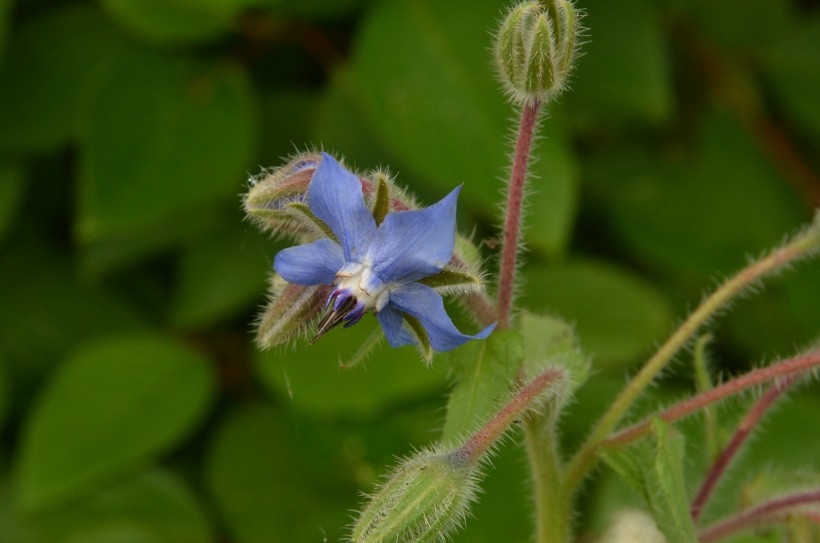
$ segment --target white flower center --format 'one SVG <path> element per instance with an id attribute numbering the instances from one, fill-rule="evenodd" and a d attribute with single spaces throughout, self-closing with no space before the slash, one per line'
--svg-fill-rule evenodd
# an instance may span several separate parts
<path id="1" fill-rule="evenodd" d="M 373 308 L 377 312 L 384 308 L 389 300 L 389 288 L 372 271 L 370 264 L 366 263 L 351 263 L 342 268 L 336 275 L 337 280 L 335 290 L 346 291 L 360 303 L 364 305 L 365 311 Z"/>

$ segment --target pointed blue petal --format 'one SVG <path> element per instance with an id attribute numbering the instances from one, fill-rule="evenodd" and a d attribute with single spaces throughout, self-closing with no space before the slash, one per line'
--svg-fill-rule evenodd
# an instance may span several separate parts
<path id="1" fill-rule="evenodd" d="M 396 288 L 391 291 L 388 306 L 409 314 L 419 320 L 427 333 L 432 347 L 437 351 L 449 351 L 463 344 L 472 339 L 484 339 L 496 328 L 494 323 L 475 335 L 467 335 L 460 332 L 455 326 L 445 311 L 442 298 L 433 288 L 417 283 L 410 283 Z"/>
<path id="2" fill-rule="evenodd" d="M 404 318 L 400 312 L 388 306 L 379 311 L 376 316 L 381 325 L 390 346 L 394 348 L 414 344 L 415 342 L 414 338 L 405 328 L 403 324 Z"/>
<path id="3" fill-rule="evenodd" d="M 346 170 L 330 155 L 322 153 L 323 160 L 315 172 L 308 188 L 308 204 L 312 212 L 329 226 L 343 247 L 345 262 L 361 262 L 376 230 L 376 224 L 371 212 L 365 204 L 360 180 L 357 176 Z"/>
<path id="4" fill-rule="evenodd" d="M 335 242 L 329 239 L 321 239 L 312 243 L 288 248 L 277 253 L 274 260 L 274 269 L 287 281 L 295 284 L 309 286 L 321 284 L 332 284 L 338 271 L 344 264 L 344 258 L 342 248 Z"/>
<path id="5" fill-rule="evenodd" d="M 396 212 L 388 214 L 376 232 L 367 254 L 366 260 L 371 263 L 373 271 L 386 283 L 404 284 L 438 273 L 450 259 L 453 251 L 455 236 L 456 204 L 461 187 L 459 186 L 437 203 L 425 209 Z"/>

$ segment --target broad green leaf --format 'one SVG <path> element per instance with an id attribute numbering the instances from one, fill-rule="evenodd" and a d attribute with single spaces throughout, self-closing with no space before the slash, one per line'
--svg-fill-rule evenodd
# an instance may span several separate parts
<path id="1" fill-rule="evenodd" d="M 427 0 L 389 0 L 375 6 L 364 23 L 356 44 L 353 67 L 365 114 L 386 147 L 401 163 L 390 165 L 402 170 L 402 182 L 441 192 L 442 188 L 465 182 L 462 203 L 488 210 L 496 203 L 501 185 L 499 178 L 508 174 L 510 119 L 515 116 L 500 91 L 489 62 L 490 32 L 497 23 L 500 5 L 495 0 L 481 0 L 471 3 L 468 10 L 458 3 Z M 559 109 L 554 106 L 544 123 L 543 140 L 536 152 L 540 159 L 533 168 L 533 189 L 529 202 L 534 226 L 528 232 L 532 247 L 554 255 L 564 252 L 575 212 L 576 178 L 574 162 Z"/>
<path id="2" fill-rule="evenodd" d="M 522 350 L 521 337 L 517 332 L 510 330 L 497 330 L 485 340 L 469 342 L 451 353 L 449 359 L 449 363 L 456 381 L 448 399 L 447 414 L 441 438 L 442 443 L 453 445 L 464 439 L 477 430 L 494 415 L 498 408 L 511 397 L 515 382 L 524 354 Z"/>
<path id="3" fill-rule="evenodd" d="M 556 315 L 574 324 L 585 352 L 592 356 L 598 368 L 607 367 L 613 368 L 633 364 L 670 330 L 674 317 L 669 303 L 662 293 L 645 280 L 625 269 L 599 261 L 578 259 L 559 267 L 545 268 L 525 268 L 526 284 L 522 304 L 531 309 Z"/>
<path id="4" fill-rule="evenodd" d="M 588 160 L 590 184 L 594 185 L 606 203 L 601 212 L 611 214 L 613 231 L 634 253 L 679 275 L 694 274 L 700 278 L 713 277 L 716 272 L 730 274 L 745 265 L 748 254 L 756 255 L 775 245 L 807 219 L 803 206 L 793 191 L 761 154 L 759 148 L 737 122 L 725 113 L 713 112 L 701 125 L 696 148 L 682 158 L 660 160 L 643 153 L 621 149 Z"/>
<path id="5" fill-rule="evenodd" d="M 766 72 L 772 83 L 773 89 L 783 105 L 785 112 L 795 124 L 810 132 L 816 138 L 820 137 L 820 108 L 817 107 L 816 92 L 820 85 L 820 68 L 816 54 L 820 47 L 820 17 L 815 16 L 807 20 L 774 43 L 768 44 L 761 56 Z"/>
<path id="6" fill-rule="evenodd" d="M 390 154 L 385 148 L 386 142 L 378 136 L 366 117 L 364 107 L 360 83 L 350 67 L 342 66 L 333 73 L 331 78 L 316 106 L 316 110 L 312 125 L 311 136 L 315 143 L 332 152 L 339 153 L 353 167 L 364 170 L 390 166 Z"/>
<path id="7" fill-rule="evenodd" d="M 234 200 L 241 189 L 251 151 L 253 131 L 253 98 L 245 73 L 233 67 L 219 66 L 205 69 L 186 59 L 141 52 L 126 55 L 106 71 L 84 105 L 82 120 L 82 149 L 78 190 L 78 216 L 75 228 L 76 237 L 86 247 L 96 244 L 107 250 L 120 246 L 138 245 L 143 252 L 150 252 L 198 215 L 209 215 L 215 202 Z M 190 234 L 183 227 L 179 236 Z M 205 218 L 195 222 L 200 226 Z"/>
<path id="8" fill-rule="evenodd" d="M 567 389 L 561 392 L 561 399 L 566 400 L 572 397 L 574 393 L 589 377 L 590 361 L 581 350 L 573 327 L 558 318 L 524 312 L 518 316 L 517 327 L 523 339 L 523 367 L 527 380 L 531 380 L 550 367 L 560 367 L 567 372 Z"/>
<path id="9" fill-rule="evenodd" d="M 6 543 L 109 543 L 113 542 L 130 543 L 207 543 L 214 540 L 210 523 L 192 491 L 179 476 L 167 471 L 157 469 L 141 473 L 114 486 L 108 487 L 83 500 L 58 510 L 30 516 L 19 514 L 13 510 L 8 489 L 0 494 L 0 539 Z"/>
<path id="10" fill-rule="evenodd" d="M 214 383 L 209 361 L 199 354 L 165 338 L 152 335 L 131 335 L 114 337 L 87 344 L 73 354 L 53 376 L 32 410 L 23 434 L 18 462 L 19 486 L 18 502 L 25 510 L 34 510 L 65 503 L 92 492 L 177 445 L 193 430 L 212 399 Z"/>
<path id="11" fill-rule="evenodd" d="M 267 281 L 275 248 L 248 223 L 242 223 L 237 216 L 234 221 L 192 244 L 183 252 L 178 267 L 178 283 L 171 307 L 171 319 L 176 325 L 186 328 L 202 328 L 235 316 L 240 311 L 245 310 L 262 299 L 267 288 Z"/>
<path id="12" fill-rule="evenodd" d="M 690 514 L 683 471 L 684 453 L 684 438 L 665 423 L 657 419 L 653 423 L 653 436 L 624 450 L 608 451 L 605 455 L 606 462 L 637 492 L 643 496 L 649 506 L 659 528 L 669 543 L 694 543 L 698 541 Z"/>
<path id="13" fill-rule="evenodd" d="M 78 280 L 70 257 L 61 250 L 45 245 L 42 239 L 26 235 L 3 250 L 3 264 L 0 271 L 0 340 L 15 386 L 11 392 L 13 404 L 28 404 L 44 373 L 51 369 L 64 355 L 86 341 L 99 336 L 145 326 L 146 316 L 128 297 L 124 296 L 110 285 L 94 285 Z"/>
<path id="14" fill-rule="evenodd" d="M 323 532 L 328 541 L 339 541 L 348 518 L 345 510 L 344 493 L 355 494 L 355 489 L 348 485 L 339 488 L 338 481 L 324 480 L 324 488 L 316 486 L 315 474 L 310 472 L 311 467 L 300 452 L 302 438 L 286 423 L 290 418 L 280 414 L 264 404 L 250 404 L 237 409 L 220 424 L 209 447 L 205 463 L 205 479 L 208 491 L 225 521 L 232 540 L 238 543 L 271 543 L 320 540 Z M 330 463 L 341 462 L 342 458 L 325 458 Z"/>
<path id="15" fill-rule="evenodd" d="M 581 22 L 589 39 L 582 40 L 576 71 L 572 79 L 572 88 L 567 94 L 566 101 L 572 122 L 581 127 L 597 126 L 602 122 L 626 124 L 661 124 L 669 118 L 673 107 L 669 52 L 660 20 L 650 0 L 622 0 L 616 3 L 606 0 L 588 0 L 582 5 L 585 15 Z"/>
<path id="16" fill-rule="evenodd" d="M 16 218 L 22 203 L 24 188 L 24 180 L 23 173 L 20 169 L 10 165 L 0 164 L 0 247 L 11 228 Z"/>
<path id="17" fill-rule="evenodd" d="M 243 7 L 252 4 L 256 0 L 102 0 L 102 5 L 112 17 L 135 34 L 146 40 L 162 44 L 191 44 L 215 39 L 231 30 Z"/>
<path id="18" fill-rule="evenodd" d="M 349 361 L 378 325 L 373 315 L 366 315 L 361 322 L 348 329 L 335 328 L 312 345 L 300 339 L 293 348 L 286 351 L 282 348 L 257 354 L 257 370 L 263 383 L 280 398 L 287 399 L 297 410 L 320 417 L 363 417 L 374 416 L 388 406 L 426 396 L 445 389 L 448 369 L 447 356 L 437 355 L 429 366 L 422 361 L 416 349 L 409 346 L 396 349 L 389 348 L 384 341 L 368 358 L 367 362 L 352 369 L 342 369 L 339 365 Z"/>
<path id="19" fill-rule="evenodd" d="M 129 45 L 98 11 L 89 5 L 75 3 L 45 10 L 39 15 L 26 20 L 10 32 L 9 46 L 0 69 L 0 142 L 1 150 L 18 153 L 46 150 L 66 143 L 74 133 L 78 106 L 82 96 L 96 72 Z"/>

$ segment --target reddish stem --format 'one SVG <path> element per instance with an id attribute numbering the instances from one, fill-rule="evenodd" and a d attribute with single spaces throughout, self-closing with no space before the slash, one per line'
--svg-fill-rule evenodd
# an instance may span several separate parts
<path id="1" fill-rule="evenodd" d="M 755 370 L 727 382 L 717 387 L 688 399 L 673 406 L 650 418 L 635 424 L 613 435 L 602 442 L 603 446 L 621 446 L 649 433 L 651 429 L 651 419 L 656 417 L 668 422 L 672 422 L 691 414 L 709 405 L 727 398 L 747 389 L 772 380 L 778 377 L 782 377 L 801 372 L 820 365 L 820 349 L 793 358 L 784 360 L 766 367 Z"/>
<path id="2" fill-rule="evenodd" d="M 747 509 L 720 521 L 706 528 L 699 534 L 700 543 L 710 543 L 730 535 L 753 527 L 762 524 L 766 524 L 778 520 L 778 515 L 790 509 L 813 503 L 820 503 L 820 488 L 808 491 L 795 493 L 768 501 Z"/>
<path id="3" fill-rule="evenodd" d="M 564 376 L 563 370 L 553 368 L 545 371 L 523 388 L 482 428 L 477 432 L 459 449 L 453 453 L 453 457 L 459 462 L 466 464 L 476 463 L 504 433 L 515 420 L 522 416 L 536 398 L 542 394 L 546 389 Z"/>
<path id="4" fill-rule="evenodd" d="M 513 296 L 517 257 L 518 253 L 522 219 L 522 206 L 529 159 L 530 159 L 541 101 L 525 105 L 522 111 L 509 184 L 503 236 L 503 241 L 500 270 L 497 308 L 499 328 L 509 328 Z"/>
<path id="5" fill-rule="evenodd" d="M 704 480 L 691 506 L 691 514 L 693 521 L 697 521 L 704 507 L 718 482 L 749 436 L 754 428 L 771 405 L 799 378 L 796 374 L 772 384 L 766 392 L 751 408 L 739 425 L 734 435 L 715 461 Z"/>

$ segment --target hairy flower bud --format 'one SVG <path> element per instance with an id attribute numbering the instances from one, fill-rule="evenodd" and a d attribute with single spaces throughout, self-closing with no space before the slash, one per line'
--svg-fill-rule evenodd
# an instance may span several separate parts
<path id="1" fill-rule="evenodd" d="M 432 450 L 423 450 L 402 462 L 370 500 L 354 524 L 351 541 L 355 543 L 413 543 L 445 541 L 464 522 L 470 505 L 475 499 L 477 489 L 476 480 L 479 475 L 477 467 L 474 463 L 465 463 L 457 456 Z"/>
<path id="2" fill-rule="evenodd" d="M 512 100 L 524 104 L 538 101 L 546 103 L 562 92 L 566 85 L 576 54 L 576 46 L 578 31 L 577 12 L 570 0 L 544 0 L 540 2 L 525 2 L 513 7 L 502 23 L 496 37 L 495 58 L 505 90 Z"/>

